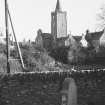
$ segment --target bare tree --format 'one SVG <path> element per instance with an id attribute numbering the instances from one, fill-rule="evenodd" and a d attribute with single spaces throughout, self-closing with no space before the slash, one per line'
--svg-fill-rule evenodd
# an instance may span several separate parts
<path id="1" fill-rule="evenodd" d="M 97 28 L 102 29 L 104 29 L 105 27 L 105 4 L 103 4 L 103 5 L 100 9 L 101 12 L 98 14 L 98 18 L 97 18 L 99 22 L 97 26 Z"/>

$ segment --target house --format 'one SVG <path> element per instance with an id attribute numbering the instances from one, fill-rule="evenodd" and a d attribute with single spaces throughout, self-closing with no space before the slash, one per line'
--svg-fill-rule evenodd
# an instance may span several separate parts
<path id="1" fill-rule="evenodd" d="M 82 41 L 82 36 L 72 36 L 77 43 L 80 43 L 81 39 Z"/>
<path id="2" fill-rule="evenodd" d="M 91 47 L 95 49 L 96 50 L 99 48 L 100 44 L 100 39 L 102 36 L 104 32 L 104 30 L 97 32 L 89 32 L 89 30 L 86 31 L 85 39 L 86 39 L 88 43 L 88 47 Z"/>
<path id="3" fill-rule="evenodd" d="M 105 28 L 104 31 L 100 39 L 100 45 L 105 47 Z"/>
<path id="4" fill-rule="evenodd" d="M 42 34 L 42 30 L 40 28 L 37 32 L 37 35 L 35 41 L 35 45 L 42 48 L 43 46 L 43 41 Z"/>
<path id="5" fill-rule="evenodd" d="M 41 29 L 40 28 L 37 32 L 37 36 L 35 40 L 36 47 L 37 46 L 41 48 L 44 48 L 48 51 L 50 51 L 52 47 L 52 37 L 50 33 L 43 33 Z"/>

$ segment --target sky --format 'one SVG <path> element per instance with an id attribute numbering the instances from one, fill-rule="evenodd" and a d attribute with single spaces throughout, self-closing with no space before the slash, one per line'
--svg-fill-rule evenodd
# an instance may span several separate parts
<path id="1" fill-rule="evenodd" d="M 55 10 L 57 0 L 8 0 L 9 9 L 11 14 L 12 20 L 14 27 L 16 35 L 18 41 L 21 41 L 25 39 L 27 40 L 31 39 L 30 40 L 34 41 L 37 34 L 37 30 L 39 29 L 43 29 L 41 30 L 46 33 L 50 33 L 51 31 L 51 12 Z M 74 35 L 81 35 L 81 34 L 86 32 L 87 28 L 88 29 L 93 32 L 96 31 L 97 31 L 97 25 L 98 21 L 97 18 L 97 14 L 100 13 L 100 8 L 105 4 L 105 0 L 60 0 L 62 11 L 66 11 L 67 13 L 67 26 L 68 34 L 70 33 Z M 5 32 L 5 20 L 4 15 L 5 17 L 4 6 L 4 0 L 0 0 L 0 32 L 1 30 L 4 34 Z M 9 32 L 11 33 L 11 28 Z"/>

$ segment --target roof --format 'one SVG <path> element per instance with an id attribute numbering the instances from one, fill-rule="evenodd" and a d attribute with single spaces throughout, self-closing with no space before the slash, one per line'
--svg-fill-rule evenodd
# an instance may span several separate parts
<path id="1" fill-rule="evenodd" d="M 63 37 L 57 38 L 57 41 L 64 40 L 68 39 L 68 35 L 67 37 Z"/>
<path id="2" fill-rule="evenodd" d="M 85 37 L 86 40 L 99 40 L 102 35 L 103 35 L 104 31 L 104 30 L 97 32 L 87 33 Z"/>
<path id="3" fill-rule="evenodd" d="M 72 36 L 75 40 L 79 42 L 82 38 L 82 36 Z"/>
<path id="4" fill-rule="evenodd" d="M 60 1 L 58 0 L 57 1 L 56 7 L 55 11 L 61 11 Z"/>
<path id="5" fill-rule="evenodd" d="M 49 33 L 42 33 L 42 37 L 46 39 L 52 38 L 51 34 Z"/>

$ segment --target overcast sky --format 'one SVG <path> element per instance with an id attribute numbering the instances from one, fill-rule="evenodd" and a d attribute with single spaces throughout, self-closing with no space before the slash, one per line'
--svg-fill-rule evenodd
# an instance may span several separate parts
<path id="1" fill-rule="evenodd" d="M 25 37 L 26 41 L 28 39 L 35 40 L 36 34 L 37 36 L 37 31 L 38 29 L 42 29 L 42 31 L 47 33 L 48 31 L 50 34 L 51 30 L 51 12 L 55 10 L 57 0 L 8 0 L 9 7 L 16 34 L 16 36 L 18 40 L 23 40 Z M 68 33 L 71 33 L 75 35 L 80 35 L 83 33 L 85 33 L 85 30 L 88 29 L 91 31 L 95 31 L 96 29 L 97 19 L 97 15 L 100 11 L 100 9 L 105 2 L 105 0 L 60 0 L 60 2 L 62 10 L 67 12 Z M 0 0 L 0 29 L 1 31 L 5 31 L 4 22 L 5 22 L 4 17 L 4 0 Z"/>

